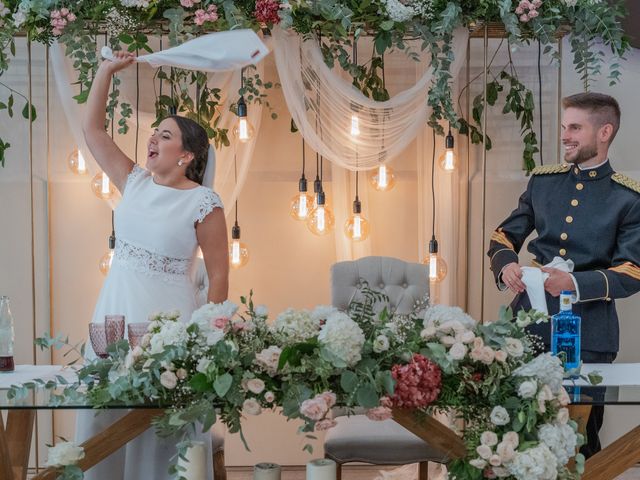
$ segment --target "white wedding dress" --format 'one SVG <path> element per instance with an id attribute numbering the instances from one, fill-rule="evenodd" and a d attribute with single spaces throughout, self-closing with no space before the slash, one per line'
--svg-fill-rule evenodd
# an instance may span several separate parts
<path id="1" fill-rule="evenodd" d="M 99 296 L 92 322 L 103 322 L 106 314 L 124 314 L 126 323 L 144 322 L 155 312 L 181 311 L 181 321 L 188 321 L 196 306 L 195 286 L 192 279 L 197 243 L 195 226 L 216 208 L 222 208 L 221 199 L 210 188 L 199 186 L 185 191 L 157 184 L 150 173 L 136 165 L 128 176 L 121 201 L 115 210 L 116 245 L 112 265 Z M 168 472 L 170 460 L 176 453 L 176 439 L 157 438 L 153 427 L 85 473 L 85 480 L 155 480 L 170 479 Z M 97 416 L 95 411 L 86 410 L 78 412 L 76 427 L 76 442 L 81 442 L 91 437 L 125 414 L 124 410 L 101 411 Z M 203 441 L 208 449 L 208 478 L 213 479 L 213 471 L 210 435 L 198 431 L 195 440 Z M 96 358 L 89 341 L 86 356 Z"/>

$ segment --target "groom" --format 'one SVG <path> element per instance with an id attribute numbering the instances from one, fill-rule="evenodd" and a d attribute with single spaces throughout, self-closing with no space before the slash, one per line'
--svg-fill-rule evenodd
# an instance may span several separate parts
<path id="1" fill-rule="evenodd" d="M 532 308 L 525 290 L 518 253 L 533 229 L 538 235 L 529 242 L 527 249 L 535 256 L 534 264 L 550 275 L 544 285 L 548 310 L 551 315 L 559 311 L 559 293 L 564 290 L 574 291 L 577 299 L 573 309 L 582 319 L 582 361 L 586 363 L 613 363 L 619 348 L 619 326 L 614 299 L 630 296 L 640 290 L 640 183 L 613 171 L 608 158 L 608 149 L 620 126 L 620 109 L 616 100 L 608 95 L 596 93 L 583 93 L 563 98 L 562 140 L 565 150 L 565 164 L 541 166 L 534 169 L 526 190 L 520 197 L 518 207 L 493 232 L 488 253 L 497 286 L 502 290 L 509 289 L 516 295 L 511 305 L 514 311 Z M 587 443 L 581 451 L 588 457 L 601 449 L 598 435 L 603 419 L 604 407 L 593 407 L 587 426 Z M 552 261 L 555 257 L 572 260 L 576 266 L 573 273 L 542 267 Z M 546 349 L 550 350 L 550 322 L 530 327 L 530 332 L 541 337 Z"/>

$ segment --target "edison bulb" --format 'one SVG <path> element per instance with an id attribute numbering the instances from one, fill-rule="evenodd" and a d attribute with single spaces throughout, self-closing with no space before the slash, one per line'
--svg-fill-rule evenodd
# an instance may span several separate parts
<path id="1" fill-rule="evenodd" d="M 233 130 L 234 137 L 242 143 L 248 142 L 253 138 L 254 134 L 254 129 L 250 122 L 248 121 L 246 117 L 240 117 L 236 125 Z"/>
<path id="2" fill-rule="evenodd" d="M 351 127 L 350 132 L 351 136 L 356 136 L 360 135 L 359 120 L 359 118 L 357 114 L 352 114 L 351 119 Z"/>
<path id="3" fill-rule="evenodd" d="M 452 172 L 456 169 L 457 165 L 457 160 L 456 155 L 453 149 L 448 148 L 439 156 L 439 164 L 442 170 L 446 172 Z"/>
<path id="4" fill-rule="evenodd" d="M 371 184 L 376 190 L 381 191 L 387 191 L 393 188 L 395 184 L 395 175 L 392 168 L 382 163 L 374 172 L 370 179 Z"/>
<path id="5" fill-rule="evenodd" d="M 113 184 L 108 177 L 104 172 L 100 172 L 93 177 L 91 185 L 92 190 L 97 197 L 106 200 L 112 199 L 115 194 L 115 188 Z"/>
<path id="6" fill-rule="evenodd" d="M 330 233 L 334 226 L 335 219 L 331 210 L 326 204 L 319 204 L 311 211 L 307 221 L 307 226 L 311 232 L 317 235 L 322 236 Z"/>
<path id="7" fill-rule="evenodd" d="M 229 244 L 229 264 L 232 269 L 236 269 L 240 268 L 244 266 L 248 263 L 249 259 L 249 251 L 247 247 L 244 243 L 237 239 L 233 239 Z"/>
<path id="8" fill-rule="evenodd" d="M 75 149 L 67 158 L 67 164 L 70 170 L 75 174 L 79 175 L 83 175 L 87 174 L 87 169 L 86 162 L 82 153 L 79 149 Z"/>
<path id="9" fill-rule="evenodd" d="M 99 262 L 99 269 L 102 274 L 106 276 L 108 273 L 111 267 L 113 259 L 114 254 L 114 250 L 109 250 L 106 254 L 102 256 Z"/>
<path id="10" fill-rule="evenodd" d="M 314 207 L 314 201 L 312 196 L 306 192 L 299 192 L 296 196 L 292 198 L 290 208 L 290 214 L 293 219 L 297 220 L 302 221 L 307 219 L 311 211 Z"/>
<path id="11" fill-rule="evenodd" d="M 369 235 L 369 222 L 358 213 L 354 213 L 345 223 L 344 228 L 345 233 L 347 237 L 354 241 L 363 241 L 367 239 Z"/>
<path id="12" fill-rule="evenodd" d="M 423 263 L 428 265 L 428 271 L 429 281 L 437 283 L 441 282 L 446 277 L 447 271 L 447 267 L 446 263 L 442 257 L 437 253 L 429 253 L 425 259 Z"/>

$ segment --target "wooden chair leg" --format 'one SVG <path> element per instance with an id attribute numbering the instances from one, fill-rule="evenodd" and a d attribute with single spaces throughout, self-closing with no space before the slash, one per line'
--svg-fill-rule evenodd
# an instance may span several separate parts
<path id="1" fill-rule="evenodd" d="M 227 480 L 227 476 L 225 464 L 224 454 L 224 450 L 221 449 L 214 453 L 213 456 L 214 480 Z"/>
<path id="2" fill-rule="evenodd" d="M 429 478 L 429 470 L 428 472 L 429 466 L 429 462 L 419 462 L 419 467 L 418 480 L 428 480 Z"/>
<path id="3" fill-rule="evenodd" d="M 336 480 L 342 480 L 342 465 L 341 463 L 337 463 L 336 468 Z"/>
<path id="4" fill-rule="evenodd" d="M 6 436 L 7 440 L 7 445 L 14 473 L 13 478 L 16 480 L 26 480 L 29 460 L 32 436 L 35 422 L 35 410 L 10 410 L 7 416 Z"/>

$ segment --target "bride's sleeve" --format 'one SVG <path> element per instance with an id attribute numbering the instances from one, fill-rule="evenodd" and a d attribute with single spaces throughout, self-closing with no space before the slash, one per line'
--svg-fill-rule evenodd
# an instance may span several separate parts
<path id="1" fill-rule="evenodd" d="M 134 184 L 137 180 L 151 174 L 148 171 L 141 167 L 135 164 L 130 172 L 127 177 L 124 186 L 123 184 L 122 196 L 126 192 L 128 186 Z"/>
<path id="2" fill-rule="evenodd" d="M 224 209 L 223 204 L 218 194 L 212 190 L 206 187 L 205 193 L 201 199 L 199 204 L 198 209 L 196 216 L 195 221 L 199 223 L 203 222 L 207 215 L 212 212 L 215 208 L 219 208 Z"/>

